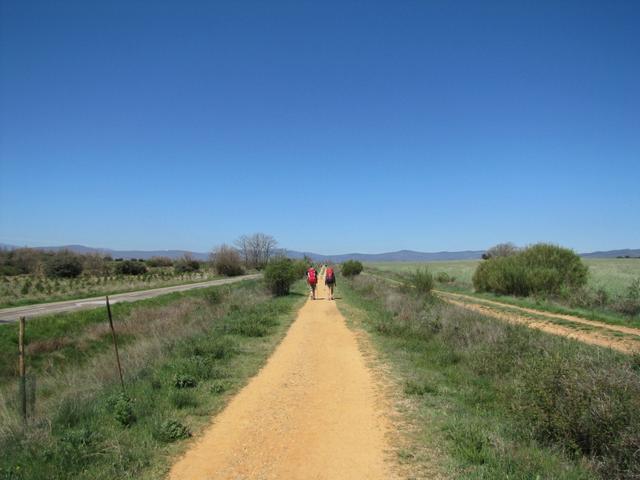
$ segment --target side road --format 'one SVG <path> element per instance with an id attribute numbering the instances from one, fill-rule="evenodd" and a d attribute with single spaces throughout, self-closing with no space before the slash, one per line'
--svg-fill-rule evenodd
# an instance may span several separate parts
<path id="1" fill-rule="evenodd" d="M 71 300 L 41 304 L 0 309 L 0 324 L 13 322 L 24 316 L 28 318 L 56 313 L 73 311 L 100 307 L 105 305 L 105 296 Z M 238 282 L 244 280 L 259 278 L 262 274 L 253 274 L 230 278 L 214 280 L 203 282 L 180 285 L 109 295 L 110 303 L 127 302 L 133 302 L 171 293 L 178 292 L 201 288 Z"/>

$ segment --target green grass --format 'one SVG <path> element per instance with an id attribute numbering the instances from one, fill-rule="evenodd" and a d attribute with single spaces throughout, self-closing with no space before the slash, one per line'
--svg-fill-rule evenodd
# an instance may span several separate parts
<path id="1" fill-rule="evenodd" d="M 36 351 L 29 353 L 28 366 L 33 373 L 39 373 L 45 370 L 55 370 L 70 364 L 81 363 L 110 347 L 111 343 L 110 333 L 105 330 L 102 335 L 83 335 L 95 325 L 107 326 L 107 316 L 105 307 L 37 317 L 27 320 L 25 332 L 25 343 L 32 347 L 36 346 Z M 211 289 L 197 289 L 167 294 L 135 302 L 123 302 L 112 305 L 112 313 L 116 323 L 124 318 L 132 317 L 142 312 L 148 313 L 182 300 L 191 299 L 204 299 L 213 291 L 228 291 L 230 287 L 224 286 Z M 18 349 L 18 322 L 0 325 L 0 384 L 16 376 L 16 356 Z M 253 282 L 244 280 L 238 288 L 245 288 Z M 129 339 L 121 336 L 120 343 L 126 343 Z"/>
<path id="2" fill-rule="evenodd" d="M 631 317 L 623 315 L 609 308 L 582 308 L 569 306 L 565 303 L 548 299 L 524 298 L 486 293 L 477 293 L 473 292 L 472 277 L 476 267 L 481 260 L 464 260 L 460 261 L 422 262 L 389 262 L 367 263 L 364 270 L 398 280 L 402 280 L 417 269 L 427 267 L 435 276 L 439 272 L 444 272 L 451 276 L 455 277 L 455 282 L 444 284 L 436 282 L 433 288 L 472 295 L 478 298 L 498 301 L 528 308 L 533 308 L 555 313 L 574 315 L 589 319 L 613 324 L 640 327 L 640 317 Z M 624 295 L 634 279 L 640 278 L 640 259 L 582 259 L 589 267 L 588 288 L 592 290 L 603 289 L 611 296 Z"/>
<path id="3" fill-rule="evenodd" d="M 306 296 L 302 281 L 295 285 L 293 295 L 277 298 L 268 297 L 261 282 L 248 281 L 242 283 L 153 299 L 151 305 L 132 304 L 116 311 L 117 327 L 130 333 L 131 337 L 121 350 L 126 386 L 126 395 L 120 394 L 111 350 L 89 353 L 79 364 L 66 360 L 52 370 L 41 368 L 38 379 L 39 395 L 36 410 L 25 431 L 21 428 L 14 412 L 11 385 L 6 385 L 0 397 L 0 479 L 74 478 L 78 479 L 163 478 L 171 462 L 185 447 L 184 439 L 201 431 L 228 400 L 261 366 L 283 336 Z M 84 319 L 74 316 L 66 321 L 70 341 L 79 343 L 96 318 Z M 64 331 L 65 318 L 56 317 L 50 331 L 40 330 L 40 338 L 54 338 Z"/>
<path id="4" fill-rule="evenodd" d="M 640 259 L 582 259 L 589 268 L 589 277 L 588 286 L 595 289 L 603 288 L 612 295 L 623 294 L 634 279 L 640 277 Z M 427 266 L 432 273 L 444 272 L 456 278 L 456 282 L 462 287 L 472 289 L 472 277 L 476 267 L 481 260 L 462 260 L 458 261 L 410 262 L 376 262 L 366 263 L 365 267 L 372 267 L 378 270 L 391 272 L 397 274 L 405 274 L 414 272 L 418 268 Z"/>
<path id="5" fill-rule="evenodd" d="M 613 352 L 498 321 L 446 305 L 432 297 L 418 298 L 370 278 L 362 277 L 353 284 L 342 282 L 341 291 L 344 301 L 338 305 L 348 319 L 363 326 L 371 335 L 385 362 L 392 366 L 392 371 L 407 400 L 418 406 L 408 412 L 414 451 L 443 451 L 445 458 L 439 460 L 453 479 L 541 479 L 636 478 L 640 465 L 634 454 L 640 428 L 640 417 L 635 411 L 640 405 L 635 397 L 640 391 L 636 360 Z M 625 446 L 618 441 L 623 438 L 629 443 Z"/>

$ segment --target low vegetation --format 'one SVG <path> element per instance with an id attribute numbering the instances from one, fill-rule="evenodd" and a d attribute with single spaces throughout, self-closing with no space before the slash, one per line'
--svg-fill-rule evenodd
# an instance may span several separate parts
<path id="1" fill-rule="evenodd" d="M 356 260 L 348 260 L 342 263 L 341 270 L 342 274 L 346 277 L 353 277 L 360 274 L 363 270 L 363 266 L 361 262 Z"/>
<path id="2" fill-rule="evenodd" d="M 418 410 L 413 421 L 423 422 L 417 441 L 443 445 L 455 461 L 453 476 L 457 478 L 496 478 L 631 479 L 640 476 L 640 371 L 637 359 L 526 328 L 505 323 L 442 303 L 432 296 L 417 296 L 368 275 L 342 286 L 348 317 L 357 318 L 371 331 L 387 359 L 391 360 L 408 397 L 415 400 Z"/>
<path id="3" fill-rule="evenodd" d="M 114 309 L 125 378 L 125 392 L 121 392 L 103 311 L 95 310 L 32 320 L 27 324 L 29 373 L 37 377 L 37 400 L 25 429 L 17 413 L 15 372 L 5 372 L 0 385 L 0 479 L 74 478 L 78 479 L 163 478 L 170 459 L 182 449 L 181 441 L 200 431 L 214 412 L 257 371 L 284 333 L 302 296 L 270 297 L 260 282 L 248 281 L 239 284 L 192 291 L 129 304 L 115 304 Z M 16 325 L 0 326 L 0 341 L 3 349 L 15 341 Z"/>
<path id="4" fill-rule="evenodd" d="M 563 288 L 559 293 L 553 294 L 537 293 L 524 298 L 511 295 L 501 295 L 489 292 L 474 292 L 472 277 L 480 265 L 488 262 L 478 260 L 444 261 L 426 263 L 414 262 L 384 262 L 367 264 L 367 268 L 373 273 L 403 281 L 407 278 L 418 268 L 427 267 L 436 274 L 437 288 L 462 293 L 470 294 L 485 298 L 497 299 L 504 302 L 526 307 L 544 309 L 552 312 L 571 314 L 595 320 L 618 324 L 640 325 L 640 259 L 581 259 L 582 263 L 588 267 L 587 284 L 581 287 Z"/>

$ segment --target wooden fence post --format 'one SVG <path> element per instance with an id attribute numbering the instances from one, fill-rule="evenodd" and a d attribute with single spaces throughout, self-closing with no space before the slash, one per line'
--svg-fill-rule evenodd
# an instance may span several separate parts
<path id="1" fill-rule="evenodd" d="M 25 317 L 20 317 L 19 322 L 19 377 L 20 375 L 19 384 L 20 404 L 23 420 L 26 424 L 27 418 L 26 372 L 25 359 L 25 350 L 24 343 L 25 325 L 26 321 Z"/>
<path id="2" fill-rule="evenodd" d="M 117 342 L 117 339 L 113 323 L 111 310 L 110 305 L 109 298 L 110 297 L 106 296 L 106 305 L 108 314 L 108 318 L 112 336 L 115 352 L 119 376 L 123 392 L 125 390 L 122 372 Z"/>

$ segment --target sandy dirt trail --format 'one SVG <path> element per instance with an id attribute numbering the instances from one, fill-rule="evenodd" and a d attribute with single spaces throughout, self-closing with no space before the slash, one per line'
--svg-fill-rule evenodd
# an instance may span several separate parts
<path id="1" fill-rule="evenodd" d="M 302 308 L 287 334 L 265 366 L 213 421 L 206 431 L 171 469 L 169 480 L 237 479 L 307 479 L 311 480 L 332 479 L 369 480 L 395 478 L 387 458 L 389 450 L 387 435 L 389 425 L 378 386 L 359 349 L 356 337 L 348 328 L 334 301 L 328 301 L 325 285 L 318 285 L 318 300 L 309 300 Z"/>

